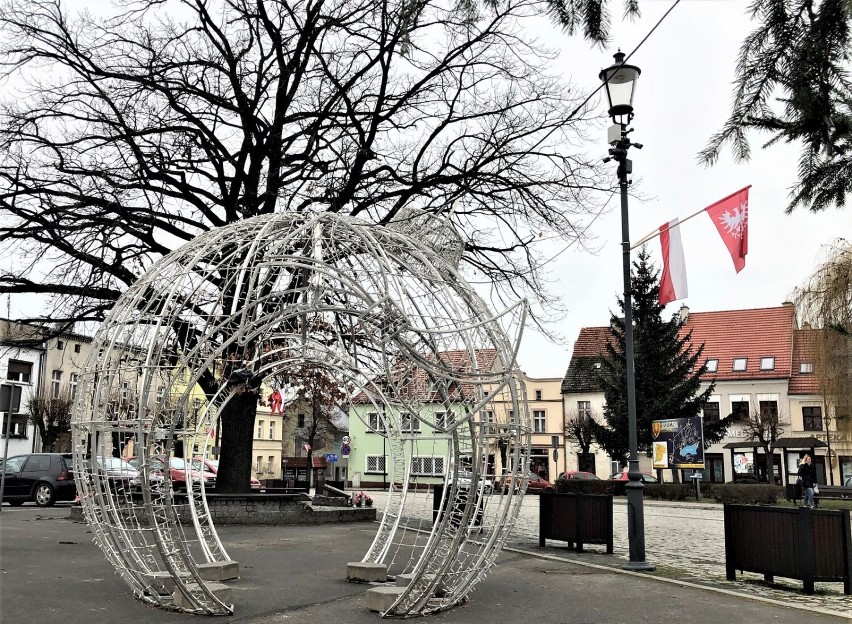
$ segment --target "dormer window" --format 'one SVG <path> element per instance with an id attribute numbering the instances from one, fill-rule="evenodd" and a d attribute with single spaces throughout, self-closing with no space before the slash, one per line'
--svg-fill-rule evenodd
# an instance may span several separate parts
<path id="1" fill-rule="evenodd" d="M 762 357 L 760 361 L 760 370 L 765 371 L 770 370 L 774 370 L 775 366 L 775 357 Z"/>
<path id="2" fill-rule="evenodd" d="M 732 371 L 746 371 L 747 367 L 747 358 L 735 358 L 733 361 L 733 366 Z"/>
<path id="3" fill-rule="evenodd" d="M 800 365 L 800 371 L 799 369 L 800 374 L 813 374 L 813 362 L 801 362 Z"/>
<path id="4" fill-rule="evenodd" d="M 718 368 L 718 359 L 708 359 L 706 363 L 706 368 L 707 372 L 717 372 Z"/>

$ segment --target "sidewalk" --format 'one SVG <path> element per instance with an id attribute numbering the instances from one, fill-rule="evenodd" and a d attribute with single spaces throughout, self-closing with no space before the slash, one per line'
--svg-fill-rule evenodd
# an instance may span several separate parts
<path id="1" fill-rule="evenodd" d="M 740 621 L 798 624 L 806 617 L 809 624 L 829 624 L 847 620 L 799 608 L 801 594 L 790 592 L 789 601 L 770 602 L 644 575 L 626 573 L 611 567 L 569 561 L 563 548 L 546 548 L 534 556 L 513 550 L 504 551 L 492 573 L 470 594 L 468 602 L 452 610 L 430 616 L 427 621 L 478 624 L 485 622 L 533 622 L 537 624 L 603 624 L 626 622 L 638 624 L 680 621 L 701 624 Z M 192 616 L 158 610 L 136 600 L 94 544 L 86 524 L 70 522 L 68 506 L 43 510 L 29 505 L 14 509 L 4 506 L 0 519 L 0 622 L 11 624 L 30 622 L 65 624 L 76 619 L 89 624 L 128 622 L 135 624 L 167 624 L 198 621 Z M 228 620 L 256 624 L 291 622 L 374 624 L 381 619 L 366 609 L 364 593 L 369 586 L 348 583 L 345 578 L 346 562 L 360 560 L 375 535 L 376 523 L 339 525 L 267 527 L 221 526 L 218 531 L 231 556 L 241 564 L 241 579 L 235 582 L 235 615 Z"/>

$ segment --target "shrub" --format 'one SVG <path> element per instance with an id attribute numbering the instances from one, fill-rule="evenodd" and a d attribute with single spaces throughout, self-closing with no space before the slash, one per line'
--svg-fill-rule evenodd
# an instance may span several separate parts
<path id="1" fill-rule="evenodd" d="M 664 483 L 647 484 L 644 491 L 645 495 L 649 498 L 657 500 L 678 501 L 684 500 L 692 496 L 694 491 L 690 484 Z"/>
<path id="2" fill-rule="evenodd" d="M 557 493 L 572 493 L 595 494 L 601 494 L 605 495 L 612 494 L 616 494 L 614 486 L 618 483 L 604 480 L 590 480 L 568 479 L 561 478 L 556 480 L 554 484 Z M 623 493 L 623 487 L 620 493 Z"/>
<path id="3" fill-rule="evenodd" d="M 744 484 L 714 484 L 712 490 L 712 496 L 717 502 L 724 503 L 756 504 L 767 505 L 776 504 L 779 498 L 783 498 L 784 492 L 783 488 L 779 486 Z"/>

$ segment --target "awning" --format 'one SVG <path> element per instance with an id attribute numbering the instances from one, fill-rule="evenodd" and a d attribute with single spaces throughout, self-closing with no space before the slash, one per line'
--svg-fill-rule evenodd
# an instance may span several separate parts
<path id="1" fill-rule="evenodd" d="M 828 446 L 827 443 L 813 436 L 807 437 L 792 437 L 786 438 L 784 437 L 777 439 L 773 446 L 774 449 L 782 449 L 807 450 L 815 448 L 823 448 Z M 724 445 L 723 449 L 750 449 L 757 448 L 762 449 L 762 445 L 756 441 L 740 441 L 738 442 L 731 442 Z"/>

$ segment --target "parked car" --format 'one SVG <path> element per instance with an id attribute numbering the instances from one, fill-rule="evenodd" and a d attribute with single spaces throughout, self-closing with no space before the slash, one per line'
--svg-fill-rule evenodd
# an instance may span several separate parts
<path id="1" fill-rule="evenodd" d="M 218 475 L 219 461 L 209 458 L 205 459 L 200 457 L 197 457 L 192 460 L 191 468 L 195 471 L 205 470 L 214 474 L 214 475 Z M 261 482 L 253 475 L 250 478 L 250 487 L 252 491 L 257 491 L 261 490 L 262 486 Z"/>
<path id="2" fill-rule="evenodd" d="M 493 491 L 494 487 L 493 483 L 490 479 L 479 477 L 476 487 L 476 490 L 485 494 L 486 495 L 490 495 Z M 460 488 L 466 489 L 470 489 L 472 482 L 472 473 L 468 471 L 458 470 L 458 483 Z M 453 476 L 451 472 L 447 478 L 447 483 L 448 487 L 452 482 Z"/>
<path id="3" fill-rule="evenodd" d="M 52 506 L 57 501 L 74 501 L 76 492 L 71 454 L 47 453 L 36 453 L 9 457 L 3 464 L 2 470 L 5 475 L 3 502 L 8 502 L 15 507 L 32 500 L 40 507 Z"/>
<path id="4" fill-rule="evenodd" d="M 568 471 L 559 473 L 558 479 L 575 480 L 600 480 L 596 474 L 590 472 L 580 471 Z"/>
<path id="5" fill-rule="evenodd" d="M 94 461 L 94 466 L 90 460 L 86 461 L 87 468 L 91 470 L 96 471 L 106 478 L 115 489 L 138 488 L 141 484 L 141 477 L 139 471 L 123 459 L 114 457 L 97 457 Z"/>
<path id="6" fill-rule="evenodd" d="M 187 491 L 187 478 L 186 463 L 183 458 L 172 457 L 168 460 L 164 455 L 156 455 L 148 457 L 149 483 L 168 478 L 171 482 L 173 490 L 182 491 Z M 216 482 L 216 475 L 208 470 L 194 470 L 190 467 L 190 477 L 193 483 L 198 482 L 203 479 L 206 491 L 215 488 Z M 135 457 L 128 460 L 129 464 L 138 470 L 140 466 L 141 458 Z"/>
<path id="7" fill-rule="evenodd" d="M 627 469 L 623 471 L 609 476 L 609 480 L 614 481 L 629 481 Z M 646 484 L 654 484 L 658 483 L 658 479 L 651 475 L 642 473 L 642 482 Z"/>
<path id="8" fill-rule="evenodd" d="M 529 474 L 529 481 L 527 487 L 526 492 L 532 494 L 539 494 L 543 492 L 551 492 L 555 491 L 554 485 L 547 480 L 535 474 Z M 521 478 L 508 475 L 504 475 L 500 481 L 500 489 L 505 494 L 512 490 L 517 492 L 521 483 Z"/>

